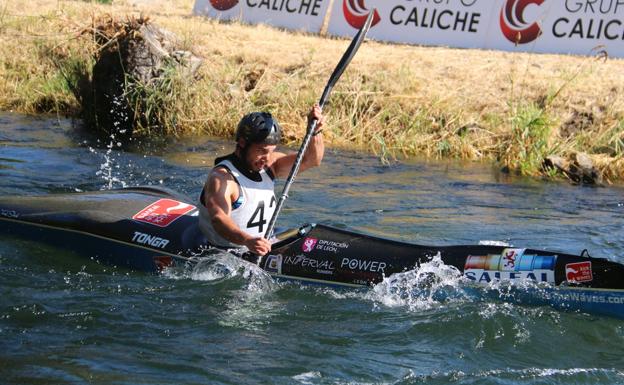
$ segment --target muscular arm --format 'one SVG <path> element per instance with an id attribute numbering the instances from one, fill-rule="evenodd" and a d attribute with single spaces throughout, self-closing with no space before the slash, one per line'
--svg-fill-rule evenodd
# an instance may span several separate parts
<path id="1" fill-rule="evenodd" d="M 318 135 L 312 136 L 311 141 L 303 157 L 299 171 L 302 172 L 310 168 L 317 167 L 321 164 L 324 154 L 324 144 L 322 135 Z M 296 159 L 297 154 L 295 153 L 286 154 L 282 153 L 274 153 L 274 158 L 270 167 L 275 175 L 279 178 L 287 177 L 289 174 Z M 318 120 L 316 130 L 318 132 L 323 129 L 324 123 L 324 118 L 319 107 L 315 105 L 310 114 L 309 119 L 315 118 Z"/>
<path id="2" fill-rule="evenodd" d="M 310 144 L 305 153 L 300 166 L 299 173 L 311 168 L 320 166 L 324 152 L 324 147 L 323 140 L 321 135 L 313 136 Z M 274 153 L 275 158 L 271 168 L 277 178 L 283 178 L 288 176 L 296 159 L 297 153 L 291 153 L 287 154 L 281 153 Z"/>
<path id="3" fill-rule="evenodd" d="M 266 240 L 262 238 L 254 238 L 242 230 L 232 219 L 230 215 L 232 210 L 232 202 L 238 198 L 238 186 L 233 177 L 224 168 L 217 168 L 210 173 L 204 189 L 204 201 L 212 222 L 214 229 L 224 238 L 230 242 L 246 246 L 251 251 L 260 255 L 264 255 L 270 251 L 270 243 Z"/>

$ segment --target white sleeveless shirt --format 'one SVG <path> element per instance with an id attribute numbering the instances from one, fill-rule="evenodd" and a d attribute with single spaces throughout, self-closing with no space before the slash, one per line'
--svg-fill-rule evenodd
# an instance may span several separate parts
<path id="1" fill-rule="evenodd" d="M 264 237 L 270 220 L 275 210 L 276 204 L 274 192 L 274 181 L 265 170 L 260 171 L 261 180 L 260 182 L 252 180 L 247 177 L 236 168 L 233 163 L 228 160 L 223 160 L 214 167 L 223 167 L 227 168 L 239 186 L 241 197 L 243 201 L 239 207 L 232 209 L 230 216 L 240 229 L 244 231 L 253 237 Z M 201 202 L 198 206 L 199 210 L 199 227 L 211 245 L 215 246 L 233 248 L 240 248 L 241 245 L 230 242 L 218 234 L 214 228 L 209 214 L 207 209 Z"/>

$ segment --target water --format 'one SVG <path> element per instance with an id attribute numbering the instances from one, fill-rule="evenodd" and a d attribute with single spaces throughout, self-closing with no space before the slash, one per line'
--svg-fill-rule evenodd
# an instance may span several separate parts
<path id="1" fill-rule="evenodd" d="M 188 270 L 180 268 L 158 277 L 104 266 L 86 258 L 30 241 L 0 238 L 0 383 L 19 384 L 449 384 L 624 384 L 624 324 L 620 320 L 500 302 L 473 288 L 466 288 L 451 269 L 434 261 L 423 269 L 436 276 L 409 271 L 371 289 L 338 289 L 277 282 L 258 270 L 231 257 L 216 257 Z M 303 222 L 326 223 L 382 236 L 428 244 L 455 244 L 493 241 L 579 253 L 585 247 L 594 255 L 624 262 L 624 188 L 586 188 L 503 175 L 490 166 L 452 162 L 404 162 L 384 166 L 375 158 L 364 154 L 328 152 L 322 168 L 305 173 L 296 181 L 279 226 L 295 226 Z M 196 197 L 213 159 L 229 150 L 232 143 L 204 138 L 167 143 L 146 143 L 121 151 L 115 141 L 89 136 L 62 119 L 0 115 L 0 195 L 16 195 L 96 190 L 143 184 L 163 185 Z"/>

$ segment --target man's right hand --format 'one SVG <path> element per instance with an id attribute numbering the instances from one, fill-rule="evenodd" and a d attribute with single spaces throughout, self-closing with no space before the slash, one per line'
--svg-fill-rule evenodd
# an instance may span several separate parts
<path id="1" fill-rule="evenodd" d="M 251 252 L 257 255 L 263 256 L 269 253 L 271 249 L 271 243 L 266 239 L 262 237 L 258 237 L 256 238 L 251 238 L 247 240 L 244 244 L 249 250 Z"/>

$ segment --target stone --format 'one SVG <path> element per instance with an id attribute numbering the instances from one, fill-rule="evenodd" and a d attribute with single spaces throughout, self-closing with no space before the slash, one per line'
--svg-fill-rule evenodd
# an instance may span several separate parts
<path id="1" fill-rule="evenodd" d="M 595 166 L 590 156 L 585 153 L 578 152 L 570 155 L 570 164 L 569 171 L 572 176 L 572 180 L 578 183 L 585 184 L 602 184 L 602 179 L 601 174 Z"/>
<path id="2" fill-rule="evenodd" d="M 542 166 L 544 171 L 547 172 L 554 169 L 563 174 L 572 181 L 579 184 L 598 185 L 602 184 L 602 174 L 595 166 L 591 158 L 588 154 L 578 152 L 570 154 L 567 159 L 563 157 L 555 155 L 548 156 L 544 161 Z"/>
<path id="3" fill-rule="evenodd" d="M 554 169 L 564 173 L 568 171 L 569 166 L 569 162 L 561 156 L 554 155 L 550 155 L 544 160 L 543 165 L 543 169 L 547 170 Z"/>
<path id="4" fill-rule="evenodd" d="M 96 39 L 99 49 L 93 71 L 91 86 L 91 96 L 82 99 L 93 104 L 89 106 L 83 105 L 83 110 L 91 114 L 86 120 L 95 126 L 98 130 L 117 135 L 118 138 L 131 137 L 136 126 L 150 127 L 159 125 L 156 115 L 148 116 L 143 112 L 147 109 L 142 103 L 141 92 L 149 87 L 157 88 L 168 70 L 173 66 L 179 75 L 190 80 L 195 79 L 202 60 L 191 53 L 179 48 L 180 43 L 174 34 L 151 23 L 147 17 L 130 18 L 125 22 L 119 22 L 111 18 L 101 20 L 99 25 L 95 27 Z M 159 106 L 149 106 L 153 109 Z"/>

